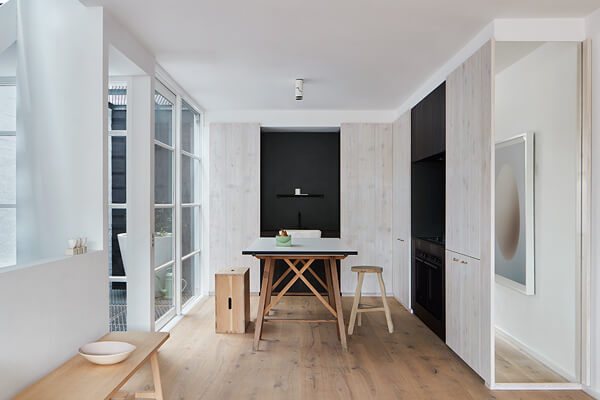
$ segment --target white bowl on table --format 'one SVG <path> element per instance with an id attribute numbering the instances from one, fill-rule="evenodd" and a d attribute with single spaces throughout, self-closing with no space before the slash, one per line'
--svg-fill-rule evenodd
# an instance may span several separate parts
<path id="1" fill-rule="evenodd" d="M 129 357 L 132 352 L 136 349 L 136 346 L 126 342 L 110 341 L 100 341 L 86 344 L 79 349 L 79 354 L 92 363 L 103 365 L 109 365 L 118 363 Z"/>

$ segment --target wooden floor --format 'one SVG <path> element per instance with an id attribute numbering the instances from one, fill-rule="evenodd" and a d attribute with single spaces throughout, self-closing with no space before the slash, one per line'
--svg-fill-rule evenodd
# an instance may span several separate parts
<path id="1" fill-rule="evenodd" d="M 582 392 L 509 392 L 489 392 L 481 380 L 424 325 L 394 300 L 390 301 L 395 332 L 391 335 L 387 332 L 384 313 L 364 313 L 362 327 L 357 327 L 353 336 L 349 337 L 349 352 L 342 352 L 335 330 L 335 324 L 266 323 L 259 352 L 252 352 L 252 326 L 246 335 L 214 334 L 214 298 L 206 298 L 171 331 L 171 337 L 159 353 L 162 380 L 166 399 L 174 400 L 201 399 L 307 399 L 312 400 L 335 399 L 574 399 L 590 399 Z M 275 315 L 285 315 L 318 317 L 327 313 L 316 298 L 304 296 L 287 296 L 276 306 Z M 152 381 L 149 367 L 145 367 L 125 386 L 132 391 L 137 389 L 149 390 Z M 343 301 L 346 321 L 352 304 L 352 298 L 344 297 Z M 253 297 L 251 311 L 255 315 L 258 298 Z M 366 299 L 365 303 L 375 304 L 374 299 Z"/>
<path id="2" fill-rule="evenodd" d="M 568 381 L 539 361 L 531 357 L 497 334 L 495 338 L 496 383 L 542 383 L 555 382 L 563 383 Z"/>

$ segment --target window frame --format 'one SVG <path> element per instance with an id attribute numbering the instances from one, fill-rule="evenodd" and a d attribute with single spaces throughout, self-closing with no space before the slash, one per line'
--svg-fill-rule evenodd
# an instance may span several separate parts
<path id="1" fill-rule="evenodd" d="M 16 78 L 8 77 L 0 77 L 0 86 L 4 87 L 9 86 L 13 87 L 17 90 Z M 15 188 L 15 199 L 14 203 L 8 203 L 0 202 L 0 209 L 14 209 L 16 214 L 17 205 L 16 186 Z M 0 131 L 0 137 L 15 137 L 15 141 L 17 136 L 16 118 L 16 103 L 15 105 L 15 131 Z M 17 248 L 16 229 L 16 223 L 15 225 L 15 233 L 14 231 L 15 241 L 14 246 L 15 252 L 15 256 L 14 263 L 5 265 L 0 265 L 0 269 L 17 266 L 17 257 L 16 252 Z M 17 178 L 15 175 L 15 183 Z M 16 161 L 16 154 L 15 159 Z"/>

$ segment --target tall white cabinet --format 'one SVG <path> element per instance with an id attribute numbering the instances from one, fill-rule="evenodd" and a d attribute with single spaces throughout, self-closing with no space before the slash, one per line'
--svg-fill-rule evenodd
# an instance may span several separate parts
<path id="1" fill-rule="evenodd" d="M 453 72 L 446 80 L 446 343 L 454 351 L 487 382 L 491 383 L 491 311 L 491 294 L 493 249 L 492 245 L 493 213 L 492 183 L 494 178 L 492 170 L 494 153 L 494 137 L 492 116 L 494 75 L 493 66 L 494 44 L 491 40 Z"/>
<path id="2" fill-rule="evenodd" d="M 411 114 L 410 109 L 393 123 L 393 215 L 392 219 L 393 257 L 393 286 L 395 296 L 407 309 L 411 308 L 411 232 L 410 226 L 411 212 Z"/>

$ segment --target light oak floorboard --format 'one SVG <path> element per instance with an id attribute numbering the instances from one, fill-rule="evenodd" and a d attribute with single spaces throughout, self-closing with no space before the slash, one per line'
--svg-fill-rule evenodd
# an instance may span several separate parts
<path id="1" fill-rule="evenodd" d="M 348 338 L 348 352 L 343 352 L 336 333 L 336 325 L 328 323 L 282 323 L 265 321 L 260 351 L 252 352 L 253 325 L 246 334 L 215 334 L 214 329 L 214 298 L 206 298 L 171 331 L 171 338 L 162 346 L 159 356 L 164 394 L 166 400 L 209 399 L 408 399 L 412 400 L 447 399 L 590 399 L 581 391 L 533 391 L 529 392 L 489 391 L 479 377 L 473 372 L 438 338 L 419 320 L 408 312 L 394 299 L 389 299 L 395 331 L 389 335 L 384 313 L 365 313 L 361 327 L 356 327 L 354 335 Z M 311 296 L 285 296 L 273 311 L 273 317 L 304 318 L 329 318 L 329 313 L 317 299 Z M 152 377 L 150 369 L 145 366 L 124 388 L 152 390 Z M 353 297 L 343 297 L 345 318 L 350 313 Z M 380 304 L 380 298 L 364 298 L 360 301 L 366 304 Z M 259 297 L 252 297 L 251 312 L 256 315 Z"/>
<path id="2" fill-rule="evenodd" d="M 515 346 L 496 334 L 495 341 L 495 348 L 496 382 L 501 383 L 549 383 L 554 382 L 563 383 L 568 381 L 560 375 L 556 373 L 541 362 L 525 353 Z"/>

